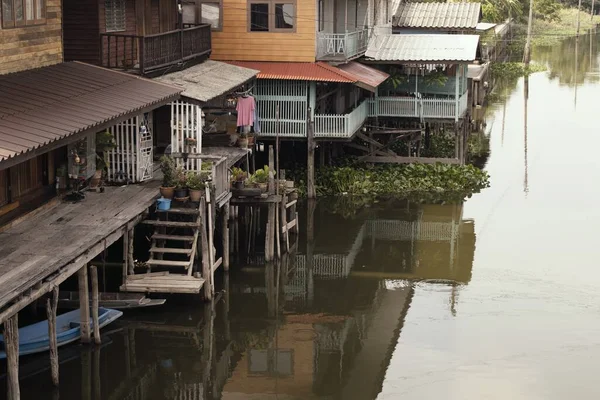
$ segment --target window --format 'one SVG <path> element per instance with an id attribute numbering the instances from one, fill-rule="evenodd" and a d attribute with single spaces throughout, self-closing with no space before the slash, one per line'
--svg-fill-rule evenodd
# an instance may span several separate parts
<path id="1" fill-rule="evenodd" d="M 296 20 L 296 9 L 295 2 L 278 0 L 249 0 L 248 10 L 249 14 L 249 31 L 256 32 L 267 32 L 271 31 L 278 32 L 294 32 Z"/>
<path id="2" fill-rule="evenodd" d="M 126 31 L 126 5 L 125 0 L 105 0 L 105 24 L 106 32 Z"/>
<path id="3" fill-rule="evenodd" d="M 46 0 L 1 0 L 1 5 L 0 10 L 2 14 L 2 28 L 10 28 L 18 26 L 42 24 L 45 23 L 46 13 Z"/>
<path id="4" fill-rule="evenodd" d="M 183 3 L 183 22 L 185 26 L 201 24 L 210 24 L 213 30 L 221 30 L 221 2 L 213 0 L 210 1 L 206 0 L 198 0 L 194 1 L 190 0 Z"/>

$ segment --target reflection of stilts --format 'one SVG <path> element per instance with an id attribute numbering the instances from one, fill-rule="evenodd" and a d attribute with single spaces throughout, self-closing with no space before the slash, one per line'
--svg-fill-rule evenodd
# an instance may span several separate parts
<path id="1" fill-rule="evenodd" d="M 575 67 L 574 82 L 575 86 L 574 93 L 574 107 L 576 110 L 577 103 L 577 99 L 578 79 L 578 54 L 579 36 L 577 36 L 575 40 Z"/>
<path id="2" fill-rule="evenodd" d="M 527 75 L 524 79 L 524 192 L 527 197 L 529 191 L 528 180 L 528 146 L 527 142 L 528 132 L 528 105 L 529 83 L 529 78 Z"/>
<path id="3" fill-rule="evenodd" d="M 507 100 L 506 99 L 504 100 L 503 109 L 502 121 L 501 136 L 501 146 L 503 146 L 505 129 L 506 105 Z"/>

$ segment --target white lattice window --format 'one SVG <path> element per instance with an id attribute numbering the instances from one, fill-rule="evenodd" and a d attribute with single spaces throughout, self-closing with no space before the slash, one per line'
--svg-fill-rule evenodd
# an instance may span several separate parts
<path id="1" fill-rule="evenodd" d="M 106 32 L 125 31 L 126 29 L 126 0 L 105 0 L 105 20 Z"/>

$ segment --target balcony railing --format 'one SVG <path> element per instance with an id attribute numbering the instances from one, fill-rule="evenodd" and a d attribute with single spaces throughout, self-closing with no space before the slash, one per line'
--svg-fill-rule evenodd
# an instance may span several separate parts
<path id="1" fill-rule="evenodd" d="M 447 99 L 433 98 L 397 97 L 381 97 L 369 100 L 369 116 L 392 117 L 434 118 L 445 119 L 456 119 L 461 117 L 467 109 L 468 98 L 468 94 L 464 93 L 457 102 L 454 98 Z"/>
<path id="2" fill-rule="evenodd" d="M 338 115 L 334 114 L 328 115 L 319 114 L 315 115 L 315 137 L 339 138 L 344 139 L 349 139 L 361 128 L 368 116 L 368 104 L 365 100 L 363 103 L 348 114 Z"/>
<path id="3" fill-rule="evenodd" d="M 344 33 L 335 33 L 317 32 L 317 60 L 324 61 L 337 61 L 344 62 L 362 56 L 366 51 L 368 43 L 368 29 L 363 29 L 352 32 Z"/>
<path id="4" fill-rule="evenodd" d="M 142 75 L 174 64 L 210 54 L 211 48 L 211 26 L 205 24 L 184 29 L 150 35 L 141 36 L 116 33 L 100 33 L 101 43 L 101 67 L 112 68 L 134 71 Z"/>

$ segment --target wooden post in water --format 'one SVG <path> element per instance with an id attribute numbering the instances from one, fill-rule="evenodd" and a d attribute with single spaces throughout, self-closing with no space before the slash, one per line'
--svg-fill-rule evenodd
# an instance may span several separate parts
<path id="1" fill-rule="evenodd" d="M 230 214 L 229 216 L 230 204 L 228 200 L 223 207 L 222 224 L 222 233 L 223 255 L 223 265 L 224 271 L 229 271 L 230 244 L 229 243 L 229 224 Z"/>
<path id="2" fill-rule="evenodd" d="M 210 280 L 210 271 L 212 268 L 210 264 L 209 248 L 208 247 L 207 230 L 206 221 L 207 217 L 206 206 L 206 198 L 202 196 L 200 208 L 202 213 L 201 220 L 200 233 L 199 231 L 201 245 L 202 261 L 202 277 L 205 281 L 204 286 L 204 295 L 206 300 L 212 300 L 212 292 Z"/>
<path id="3" fill-rule="evenodd" d="M 59 384 L 59 368 L 57 344 L 56 319 L 58 300 L 59 290 L 56 286 L 52 291 L 52 297 L 47 299 L 46 309 L 48 324 L 49 346 L 51 373 L 52 384 L 57 388 Z"/>
<path id="4" fill-rule="evenodd" d="M 79 298 L 80 303 L 81 331 L 81 339 L 82 343 L 90 343 L 90 316 L 89 312 L 90 310 L 89 301 L 88 280 L 87 265 L 84 265 L 78 272 Z"/>
<path id="5" fill-rule="evenodd" d="M 316 205 L 316 200 L 308 200 L 307 207 L 307 225 L 306 260 L 307 288 L 308 302 L 309 306 L 312 305 L 314 294 L 314 281 L 313 277 L 314 263 L 314 216 Z"/>
<path id="6" fill-rule="evenodd" d="M 132 226 L 132 228 L 128 230 L 128 271 L 129 275 L 133 275 L 134 273 L 135 262 L 134 257 L 134 229 Z"/>
<path id="7" fill-rule="evenodd" d="M 7 363 L 7 400 L 20 400 L 20 392 L 18 371 L 19 369 L 19 343 L 18 320 L 18 314 L 15 314 L 4 322 L 4 329 L 5 347 Z"/>
<path id="8" fill-rule="evenodd" d="M 125 285 L 127 281 L 127 277 L 129 273 L 128 256 L 128 251 L 129 247 L 128 243 L 129 239 L 129 235 L 128 231 L 123 234 L 123 260 L 122 279 L 122 283 Z"/>
<path id="9" fill-rule="evenodd" d="M 316 198 L 315 179 L 314 159 L 316 146 L 314 139 L 314 121 L 312 115 L 312 111 L 310 107 L 307 114 L 308 118 L 307 123 L 307 148 L 308 152 L 307 163 L 307 198 L 312 199 Z"/>
<path id="10" fill-rule="evenodd" d="M 98 278 L 97 267 L 94 265 L 90 265 L 90 269 L 92 290 L 92 322 L 94 342 L 96 344 L 100 344 L 101 342 L 99 324 L 99 297 Z"/>
<path id="11" fill-rule="evenodd" d="M 533 0 L 530 0 L 529 7 L 528 22 L 527 33 L 527 37 L 524 51 L 523 60 L 525 67 L 528 67 L 530 63 L 531 49 L 532 26 L 533 22 L 533 7 L 534 3 Z"/>

